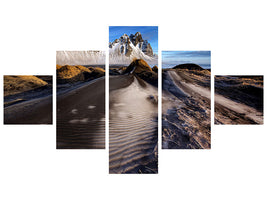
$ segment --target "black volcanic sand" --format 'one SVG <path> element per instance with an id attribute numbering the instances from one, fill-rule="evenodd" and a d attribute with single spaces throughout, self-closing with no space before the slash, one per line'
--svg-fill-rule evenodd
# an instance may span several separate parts
<path id="1" fill-rule="evenodd" d="M 215 76 L 215 93 L 217 93 L 229 98 L 230 99 L 237 102 L 245 104 L 254 108 L 261 112 L 263 112 L 263 76 Z"/>
<path id="2" fill-rule="evenodd" d="M 4 124 L 52 124 L 52 95 L 46 97 L 25 101 L 27 102 L 18 103 L 14 105 L 9 106 L 4 109 Z"/>
<path id="3" fill-rule="evenodd" d="M 158 140 L 157 133 L 158 135 L 157 122 L 157 103 L 154 102 L 154 96 L 157 95 L 157 89 L 143 81 L 143 80 L 133 75 L 110 76 L 110 108 L 109 115 L 110 113 L 109 130 L 109 173 L 114 174 L 121 174 L 125 173 L 129 174 L 146 173 L 158 173 Z"/>
<path id="4" fill-rule="evenodd" d="M 57 149 L 105 149 L 105 77 L 104 77 L 88 82 L 86 82 L 81 86 L 65 93 L 61 93 L 57 95 Z"/>
<path id="5" fill-rule="evenodd" d="M 122 76 L 112 76 L 110 79 L 109 91 L 116 90 L 122 88 L 128 87 L 134 80 L 134 76 L 133 75 L 129 75 L 129 76 L 124 75 Z"/>
<path id="6" fill-rule="evenodd" d="M 240 104 L 240 106 L 245 105 L 250 108 L 255 109 L 255 112 L 260 112 L 256 115 L 262 118 L 262 122 L 256 121 L 254 119 L 247 116 L 247 113 L 239 113 L 227 108 L 227 105 L 222 105 L 217 103 L 216 100 L 217 95 L 215 95 L 215 124 L 259 124 L 263 123 L 263 76 L 215 76 L 215 93 Z"/>
<path id="7" fill-rule="evenodd" d="M 35 76 L 47 82 L 48 84 L 44 86 L 33 89 L 15 94 L 6 96 L 4 96 L 4 124 L 52 124 L 52 76 Z"/>
<path id="8" fill-rule="evenodd" d="M 131 73 L 134 75 L 140 79 L 141 79 L 150 84 L 156 87 L 158 87 L 158 74 L 156 72 L 152 71 L 142 71 L 144 72 L 136 73 Z M 111 70 L 110 68 L 109 75 L 113 76 L 127 74 L 127 71 L 126 73 L 124 68 L 124 70 L 122 69 L 112 68 Z"/>
<path id="9" fill-rule="evenodd" d="M 158 87 L 158 74 L 153 71 L 150 72 L 150 71 L 147 72 L 146 70 L 145 72 L 137 73 L 136 75 L 141 79 L 152 85 L 156 87 Z"/>
<path id="10" fill-rule="evenodd" d="M 258 124 L 257 122 L 252 119 L 251 119 L 244 114 L 238 112 L 232 111 L 234 110 L 229 109 L 225 106 L 220 105 L 215 102 L 215 124 L 252 124 Z"/>
<path id="11" fill-rule="evenodd" d="M 158 87 L 158 68 L 159 67 L 155 66 L 151 69 L 151 67 L 147 64 L 145 60 L 141 59 L 136 59 L 131 62 L 129 66 L 125 67 L 126 66 L 113 66 L 115 65 L 110 66 L 109 74 L 112 76 L 115 75 L 123 75 L 128 74 L 126 75 L 132 74 L 136 77 L 156 87 Z"/>
<path id="12" fill-rule="evenodd" d="M 115 75 L 119 75 L 123 74 L 126 69 L 128 66 L 124 65 L 110 65 L 109 68 L 109 74 L 110 76 Z"/>
<path id="13" fill-rule="evenodd" d="M 177 69 L 165 69 L 162 74 L 163 80 L 162 82 L 163 86 L 162 100 L 163 104 L 162 113 L 162 149 L 208 149 L 211 147 L 210 118 L 210 75 L 206 71 L 200 72 L 199 70 Z M 202 96 L 200 91 L 195 92 L 190 86 L 190 84 L 204 89 L 207 94 Z"/>

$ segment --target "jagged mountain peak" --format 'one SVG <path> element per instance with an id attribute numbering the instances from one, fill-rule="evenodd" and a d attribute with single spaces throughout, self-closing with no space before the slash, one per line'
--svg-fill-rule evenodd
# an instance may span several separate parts
<path id="1" fill-rule="evenodd" d="M 140 32 L 136 32 L 135 34 L 130 34 L 130 36 L 126 35 L 128 34 L 123 34 L 120 38 L 116 39 L 112 42 L 109 43 L 110 53 L 110 63 L 116 64 L 120 63 L 124 63 L 126 62 L 127 64 L 133 60 L 134 59 L 143 59 L 148 61 L 155 60 L 155 56 L 153 54 L 153 50 L 150 44 L 147 40 L 144 40 Z"/>
<path id="2" fill-rule="evenodd" d="M 137 46 L 139 43 L 144 42 L 144 41 L 140 32 L 137 32 L 135 35 L 131 34 L 130 37 L 131 42 L 135 45 L 133 46 Z"/>

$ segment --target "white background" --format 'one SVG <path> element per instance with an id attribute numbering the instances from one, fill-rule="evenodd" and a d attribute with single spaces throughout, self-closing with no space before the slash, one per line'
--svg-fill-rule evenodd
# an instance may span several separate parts
<path id="1" fill-rule="evenodd" d="M 56 150 L 55 107 L 54 108 L 54 125 L 18 126 L 1 126 L 0 141 L 0 199 L 7 200 L 15 200 L 20 199 L 33 200 L 62 199 L 66 200 L 95 199 L 206 199 L 255 199 L 259 200 L 267 198 L 266 191 L 267 168 L 266 159 L 266 145 L 267 137 L 266 125 L 237 126 L 223 125 L 216 126 L 212 125 L 212 150 L 159 150 L 159 175 L 108 175 L 108 150 Z M 207 50 L 211 50 L 212 54 L 211 63 L 213 75 L 257 74 L 266 75 L 266 17 L 266 10 L 265 1 L 233 1 L 206 1 L 202 0 L 170 1 L 147 1 L 143 0 L 125 1 L 94 1 L 82 0 L 43 1 L 1 1 L 0 11 L 1 29 L 0 34 L 1 62 L 1 87 L 3 87 L 3 75 L 36 74 L 44 75 L 49 74 L 55 75 L 55 58 L 57 50 L 108 50 L 108 26 L 125 25 L 148 25 L 159 26 L 159 50 Z M 3 121 L 3 110 L 1 109 L 0 120 Z"/>

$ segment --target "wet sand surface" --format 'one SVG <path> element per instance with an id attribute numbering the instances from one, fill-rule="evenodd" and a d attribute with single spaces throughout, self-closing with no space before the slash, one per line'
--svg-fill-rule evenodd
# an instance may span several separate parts
<path id="1" fill-rule="evenodd" d="M 8 106 L 4 108 L 4 124 L 52 124 L 52 95 L 51 95 L 44 97 L 26 101 L 12 105 Z"/>
<path id="2" fill-rule="evenodd" d="M 57 149 L 105 149 L 105 78 L 103 77 L 84 84 L 80 87 L 74 89 L 65 93 L 60 93 L 57 97 Z"/>
<path id="3" fill-rule="evenodd" d="M 157 121 L 157 103 L 151 95 L 157 96 L 157 89 L 141 80 L 136 80 L 138 79 L 131 75 L 122 75 L 118 76 L 110 76 L 110 105 L 109 128 L 109 172 L 118 174 L 125 173 L 158 173 L 158 159 L 157 152 L 158 154 Z"/>

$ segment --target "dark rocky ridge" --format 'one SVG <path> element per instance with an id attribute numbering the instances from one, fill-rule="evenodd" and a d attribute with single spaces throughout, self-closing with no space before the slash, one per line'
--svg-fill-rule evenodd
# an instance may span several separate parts
<path id="1" fill-rule="evenodd" d="M 142 59 L 137 59 L 133 61 L 132 62 L 127 68 L 126 67 L 125 73 L 129 73 L 134 70 L 135 73 L 140 73 L 144 71 L 152 71 L 152 70 L 148 64 Z"/>
<path id="2" fill-rule="evenodd" d="M 158 74 L 150 68 L 150 67 L 144 60 L 140 59 L 136 59 L 128 66 L 124 72 L 124 74 L 130 73 L 131 72 L 140 78 L 149 83 L 157 87 L 158 83 Z M 156 65 L 154 68 L 155 71 L 156 67 Z"/>
<path id="3" fill-rule="evenodd" d="M 153 71 L 156 73 L 158 73 L 158 68 L 159 67 L 155 66 L 152 68 L 152 72 Z"/>
<path id="4" fill-rule="evenodd" d="M 70 65 L 65 65 L 63 66 L 57 65 L 57 82 L 58 84 L 73 83 L 81 81 L 89 81 L 94 79 L 99 78 L 105 75 L 105 69 L 98 67 L 86 67 L 79 65 L 72 66 Z"/>

